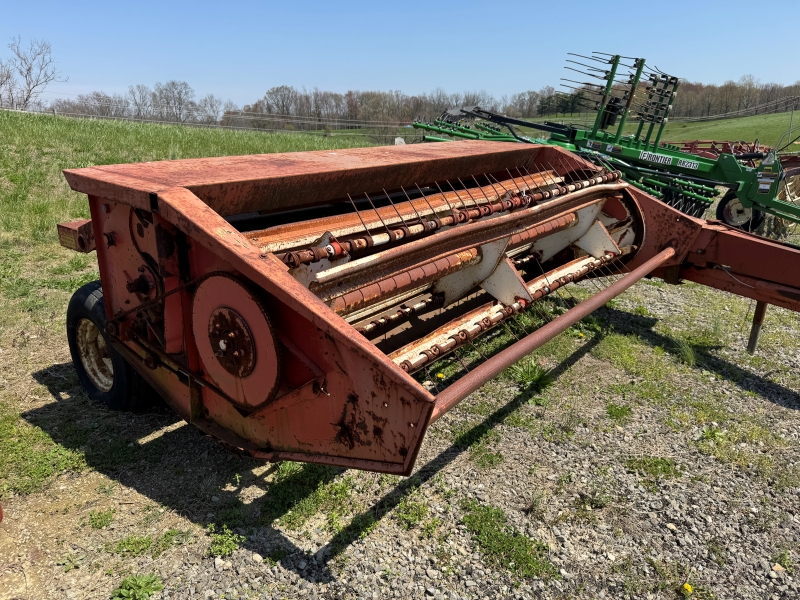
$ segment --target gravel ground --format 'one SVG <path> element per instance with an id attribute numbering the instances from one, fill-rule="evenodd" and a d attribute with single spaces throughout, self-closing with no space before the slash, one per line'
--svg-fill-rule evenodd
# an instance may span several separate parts
<path id="1" fill-rule="evenodd" d="M 151 598 L 677 598 L 800 598 L 793 566 L 800 550 L 799 441 L 800 317 L 771 307 L 759 353 L 754 358 L 744 353 L 749 302 L 695 286 L 672 287 L 644 281 L 597 314 L 603 326 L 570 332 L 534 354 L 534 359 L 554 371 L 555 383 L 537 397 L 523 391 L 508 377 L 492 381 L 430 429 L 412 477 L 408 479 L 298 465 L 266 465 L 230 454 L 162 408 L 143 415 L 119 415 L 92 407 L 75 386 L 64 342 L 54 338 L 48 354 L 12 348 L 20 372 L 3 371 L 4 394 L 15 394 L 22 420 L 41 428 L 57 442 L 86 456 L 87 469 L 60 474 L 40 491 L 25 495 L 5 493 L 6 518 L 0 527 L 0 598 L 105 598 L 129 574 L 157 573 L 166 587 Z M 501 542 L 482 538 L 470 516 L 479 514 L 477 506 L 498 508 L 488 530 L 506 534 Z M 532 571 L 522 572 L 521 560 L 502 544 L 515 540 L 541 559 Z M 225 541 L 233 540 L 230 556 L 208 554 Z M 223 534 L 222 523 L 232 523 L 230 535 L 214 539 L 208 526 Z M 94 522 L 104 510 L 112 516 L 107 524 Z"/>

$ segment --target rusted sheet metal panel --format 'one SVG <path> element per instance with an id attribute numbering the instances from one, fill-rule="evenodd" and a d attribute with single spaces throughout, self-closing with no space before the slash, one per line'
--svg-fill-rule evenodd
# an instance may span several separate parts
<path id="1" fill-rule="evenodd" d="M 698 268 L 690 266 L 680 269 L 680 278 L 751 299 L 764 302 L 792 310 L 800 313 L 800 287 L 793 287 L 782 285 L 748 276 L 738 272 L 733 272 L 729 269 L 715 268 Z"/>
<path id="2" fill-rule="evenodd" d="M 66 248 L 77 252 L 88 253 L 95 250 L 95 241 L 92 223 L 90 219 L 79 220 L 57 224 L 57 227 L 60 245 Z"/>
<path id="3" fill-rule="evenodd" d="M 410 460 L 417 453 L 423 427 L 432 408 L 433 397 L 344 321 L 288 274 L 285 266 L 272 255 L 261 255 L 259 250 L 189 191 L 179 188 L 159 193 L 158 200 L 160 215 L 229 264 L 276 299 L 298 312 L 302 319 L 279 319 L 281 323 L 289 321 L 304 331 L 292 333 L 292 339 L 318 339 L 317 345 L 326 351 L 331 370 L 325 373 L 328 397 L 310 382 L 248 417 L 242 416 L 231 404 L 208 389 L 203 390 L 204 404 L 214 421 L 233 433 L 258 445 L 267 443 L 277 451 L 304 454 L 309 461 L 312 454 L 340 455 L 372 462 L 385 471 L 391 461 L 393 471 L 410 469 Z M 378 409 L 401 411 L 390 422 Z"/>
<path id="4" fill-rule="evenodd" d="M 674 255 L 665 261 L 662 267 L 676 266 L 681 264 L 687 255 L 694 242 L 700 234 L 706 221 L 689 216 L 663 203 L 634 187 L 630 186 L 625 190 L 641 209 L 642 227 L 644 234 L 641 248 L 634 259 L 627 266 L 632 269 L 642 264 L 669 246 L 675 250 Z"/>
<path id="5" fill-rule="evenodd" d="M 731 268 L 736 273 L 787 286 L 800 287 L 800 248 L 730 228 L 722 224 L 704 223 L 702 233 L 696 238 L 686 259 L 686 263 L 704 267 L 709 264 L 724 265 Z"/>
<path id="6" fill-rule="evenodd" d="M 505 172 L 510 167 L 531 167 L 540 147 L 498 142 L 465 141 L 446 144 L 413 145 L 295 153 L 284 153 L 102 166 L 63 171 L 73 190 L 110 198 L 142 208 L 149 207 L 150 193 L 176 187 L 187 188 L 221 216 L 254 212 L 271 212 L 317 205 L 355 193 L 397 189 L 415 182 L 421 185 L 460 177 L 467 173 Z"/>

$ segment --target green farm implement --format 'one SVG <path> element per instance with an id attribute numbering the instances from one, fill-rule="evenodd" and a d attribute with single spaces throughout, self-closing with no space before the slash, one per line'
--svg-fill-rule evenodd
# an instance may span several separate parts
<path id="1" fill-rule="evenodd" d="M 646 66 L 645 59 L 595 53 L 591 56 L 571 55 L 581 60 L 571 60 L 569 69 L 585 75 L 589 80 L 579 81 L 567 79 L 565 86 L 574 90 L 569 96 L 575 105 L 588 107 L 596 111 L 594 122 L 583 126 L 531 121 L 510 117 L 477 107 L 453 108 L 431 123 L 416 120 L 413 126 L 431 133 L 423 137 L 427 141 L 448 141 L 453 138 L 519 142 L 556 145 L 577 153 L 596 164 L 621 172 L 625 180 L 690 216 L 702 216 L 721 194 L 716 216 L 726 224 L 753 232 L 763 224 L 766 213 L 775 216 L 779 223 L 800 223 L 800 198 L 795 180 L 800 172 L 800 162 L 796 156 L 781 156 L 773 149 L 739 143 L 697 142 L 679 145 L 661 141 L 681 79 Z M 548 134 L 546 138 L 524 136 L 518 128 L 528 128 Z M 626 124 L 636 121 L 638 127 L 626 131 Z"/>

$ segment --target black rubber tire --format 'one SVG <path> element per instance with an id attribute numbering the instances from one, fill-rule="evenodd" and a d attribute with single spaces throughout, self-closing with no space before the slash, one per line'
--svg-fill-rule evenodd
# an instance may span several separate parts
<path id="1" fill-rule="evenodd" d="M 754 232 L 762 225 L 765 219 L 765 213 L 754 208 L 752 210 L 752 215 L 749 221 L 740 225 L 733 224 L 726 221 L 724 212 L 726 205 L 737 197 L 733 190 L 729 190 L 718 203 L 716 210 L 716 215 L 717 219 L 730 226 L 735 227 L 748 232 Z"/>
<path id="2" fill-rule="evenodd" d="M 98 280 L 84 285 L 74 293 L 68 305 L 66 321 L 68 343 L 74 366 L 81 384 L 88 397 L 114 411 L 140 411 L 150 406 L 157 397 L 156 393 L 111 345 L 106 329 L 106 316 L 101 285 Z M 113 371 L 113 383 L 110 390 L 104 391 L 98 388 L 89 377 L 80 355 L 77 342 L 77 329 L 81 319 L 88 319 L 98 328 L 104 339 L 112 361 Z"/>

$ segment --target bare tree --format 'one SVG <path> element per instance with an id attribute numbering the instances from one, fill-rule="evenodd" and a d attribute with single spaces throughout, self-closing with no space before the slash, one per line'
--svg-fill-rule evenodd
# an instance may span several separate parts
<path id="1" fill-rule="evenodd" d="M 214 124 L 218 123 L 223 107 L 223 101 L 212 94 L 208 94 L 197 103 L 198 113 L 198 120 L 208 124 Z"/>
<path id="2" fill-rule="evenodd" d="M 155 95 L 157 102 L 158 111 L 164 120 L 175 121 L 181 123 L 188 121 L 192 117 L 196 106 L 193 100 L 195 92 L 187 82 L 171 80 L 164 84 L 158 83 L 155 84 Z"/>
<path id="3" fill-rule="evenodd" d="M 127 98 L 131 106 L 132 118 L 137 119 L 144 119 L 152 115 L 153 97 L 153 91 L 147 86 L 142 84 L 138 84 L 134 86 L 129 86 Z"/>
<path id="4" fill-rule="evenodd" d="M 296 89 L 291 86 L 277 86 L 270 89 L 266 92 L 264 97 L 270 110 L 273 114 L 284 115 L 290 115 L 295 107 L 298 94 Z"/>
<path id="5" fill-rule="evenodd" d="M 47 41 L 32 39 L 27 49 L 22 47 L 21 38 L 17 35 L 8 46 L 13 55 L 10 61 L 9 65 L 13 73 L 21 79 L 15 83 L 13 101 L 18 107 L 25 109 L 37 102 L 41 94 L 52 81 L 66 81 L 66 78 L 61 78 L 61 73 L 57 70 L 51 51 L 51 46 Z"/>
<path id="6" fill-rule="evenodd" d="M 2 61 L 0 61 L 0 106 L 3 106 L 7 104 L 11 104 L 11 100 L 13 93 L 14 79 L 12 70 L 10 66 Z"/>

